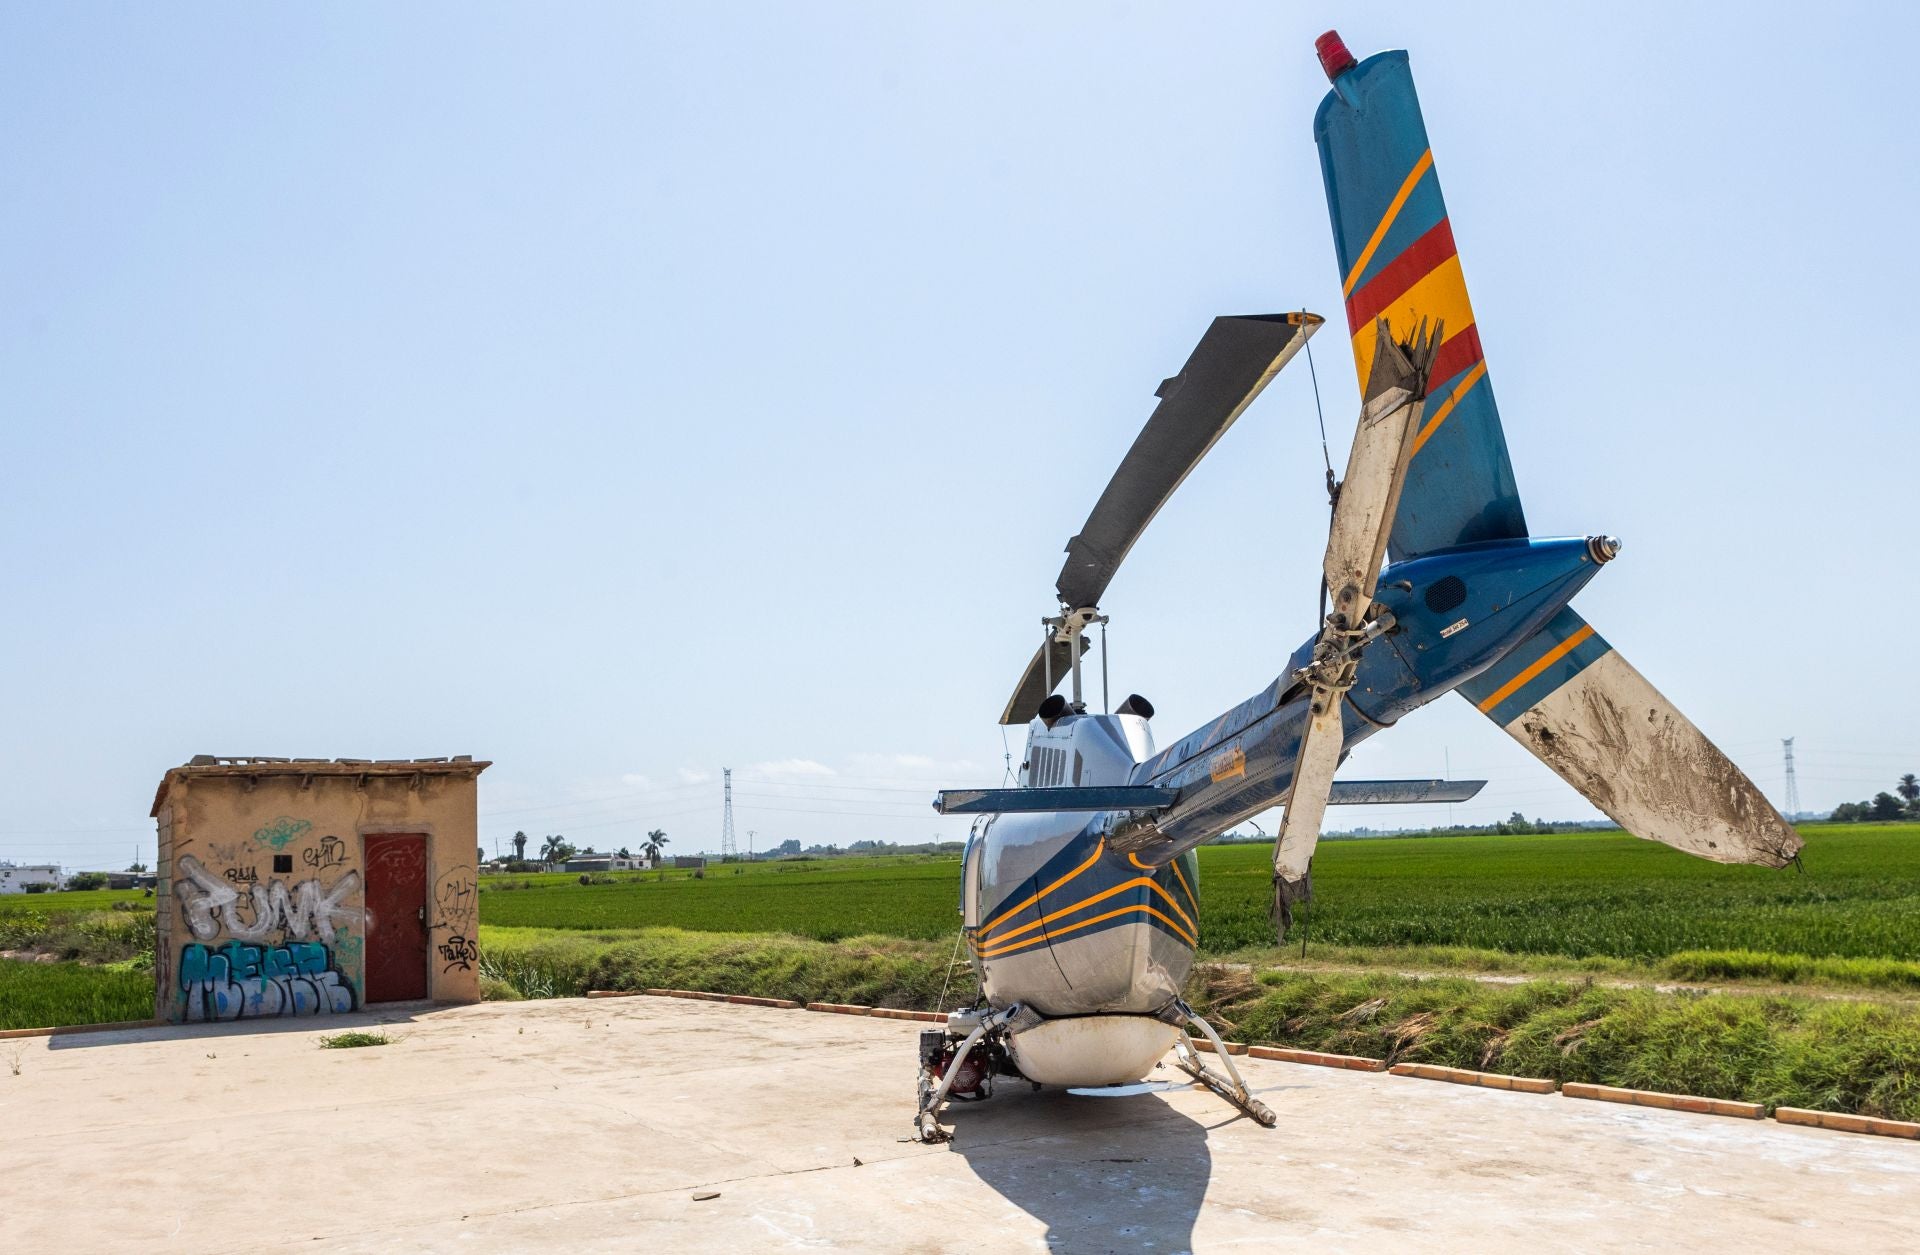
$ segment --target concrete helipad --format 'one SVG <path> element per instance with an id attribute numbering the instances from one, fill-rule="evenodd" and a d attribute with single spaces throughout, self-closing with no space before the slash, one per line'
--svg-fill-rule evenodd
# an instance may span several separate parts
<path id="1" fill-rule="evenodd" d="M 1920 1204 L 1920 1143 L 1260 1061 L 1241 1064 L 1282 1125 L 1267 1132 L 1195 1089 L 1122 1099 L 1083 1099 L 1007 1086 L 994 1101 L 957 1110 L 951 1148 L 908 1143 L 916 1025 L 879 1019 L 639 998 L 487 1005 L 385 1016 L 400 1042 L 380 1048 L 320 1051 L 316 1040 L 343 1022 L 103 1033 L 0 1042 L 0 1247 L 10 1251 L 729 1251 L 805 1248 L 885 1251 L 1313 1249 L 1317 1251 L 1752 1249 L 1861 1252 L 1910 1249 Z"/>

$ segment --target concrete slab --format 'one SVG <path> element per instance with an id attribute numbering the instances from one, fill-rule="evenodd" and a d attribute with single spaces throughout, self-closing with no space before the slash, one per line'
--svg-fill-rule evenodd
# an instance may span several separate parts
<path id="1" fill-rule="evenodd" d="M 1264 1131 L 1197 1089 L 1100 1100 L 1006 1086 L 994 1101 L 955 1110 L 950 1149 L 898 1141 L 910 1133 L 915 1022 L 641 998 L 502 1004 L 388 1014 L 394 1046 L 323 1052 L 320 1034 L 382 1022 L 375 1013 L 273 1026 L 148 1029 L 0 1043 L 0 1236 L 17 1251 L 568 1251 L 825 1249 L 932 1252 L 984 1250 L 1167 1251 L 1306 1245 L 1321 1250 L 1598 1251 L 1736 1247 L 1845 1252 L 1907 1249 L 1920 1205 L 1920 1146 L 1910 1142 L 1243 1058 L 1237 1062 L 1282 1123 Z"/>

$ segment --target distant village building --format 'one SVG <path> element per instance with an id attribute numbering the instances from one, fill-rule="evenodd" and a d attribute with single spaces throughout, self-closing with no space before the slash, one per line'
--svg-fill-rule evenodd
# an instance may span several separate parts
<path id="1" fill-rule="evenodd" d="M 647 865 L 644 859 L 608 854 L 574 855 L 563 864 L 563 870 L 569 872 L 606 872 L 644 869 Z"/>
<path id="2" fill-rule="evenodd" d="M 43 884 L 57 890 L 64 885 L 65 879 L 58 864 L 23 865 L 0 860 L 0 894 L 28 892 L 27 884 Z"/>
<path id="3" fill-rule="evenodd" d="M 414 1000 L 478 1002 L 477 776 L 491 764 L 470 759 L 351 760 L 198 757 L 165 773 L 150 813 L 158 820 L 156 1015 L 176 1022 L 342 1013 L 372 1004 Z"/>
<path id="4" fill-rule="evenodd" d="M 673 859 L 673 866 L 678 869 L 701 869 L 707 865 L 707 859 L 703 856 L 675 855 Z"/>

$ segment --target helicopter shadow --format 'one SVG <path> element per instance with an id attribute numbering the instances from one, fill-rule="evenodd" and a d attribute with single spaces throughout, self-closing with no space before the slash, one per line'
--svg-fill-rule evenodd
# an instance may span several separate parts
<path id="1" fill-rule="evenodd" d="M 977 1177 L 1013 1205 L 1046 1225 L 1045 1249 L 1060 1251 L 1186 1251 L 1192 1248 L 1192 1232 L 1210 1182 L 1213 1163 L 1208 1139 L 1213 1129 L 1247 1118 L 1225 1107 L 1205 1110 L 1198 1120 L 1154 1093 L 1114 1098 L 1079 1097 L 1055 1088 L 1030 1093 L 1022 1083 L 1010 1082 L 994 1098 L 978 1104 L 949 1104 L 945 1115 L 955 1135 L 950 1149 L 964 1157 Z"/>

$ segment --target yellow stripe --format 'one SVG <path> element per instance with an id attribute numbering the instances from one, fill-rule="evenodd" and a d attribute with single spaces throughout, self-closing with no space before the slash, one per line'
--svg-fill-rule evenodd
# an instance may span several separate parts
<path id="1" fill-rule="evenodd" d="M 1493 708 L 1573 650 L 1595 632 L 1590 624 L 1583 627 L 1551 650 L 1479 704 L 1477 708 L 1484 713 L 1490 713 Z"/>
<path id="2" fill-rule="evenodd" d="M 1467 375 L 1423 426 L 1414 439 L 1410 455 L 1417 453 L 1437 428 L 1450 414 L 1457 404 L 1486 374 L 1487 367 L 1484 359 L 1473 367 Z"/>
<path id="3" fill-rule="evenodd" d="M 1430 148 L 1422 153 L 1399 189 L 1347 277 L 1343 289 L 1343 297 L 1350 296 L 1360 276 L 1365 270 L 1420 179 L 1432 165 L 1432 157 Z"/>
<path id="4" fill-rule="evenodd" d="M 1086 861 L 1065 876 L 1015 906 L 1004 912 L 978 930 L 978 934 L 983 937 L 1004 921 L 1066 884 L 1090 868 L 1100 857 L 1104 849 L 1104 837 L 1096 844 L 1096 848 Z"/>
<path id="5" fill-rule="evenodd" d="M 1168 925 L 1180 939 L 1195 947 L 1198 943 L 1182 929 L 1179 924 L 1148 905 L 1137 904 L 1105 913 L 1074 924 L 1051 935 L 1035 937 L 996 949 L 981 952 L 981 958 L 995 957 L 1047 941 L 1129 913 L 1144 913 L 1160 920 Z"/>
<path id="6" fill-rule="evenodd" d="M 1455 255 L 1436 266 L 1379 314 L 1399 336 L 1409 336 L 1422 319 L 1444 324 L 1443 333 L 1447 341 L 1471 328 L 1474 320 L 1459 257 Z M 1354 330 L 1352 341 L 1358 376 L 1363 388 L 1370 377 L 1371 364 L 1377 345 L 1376 329 L 1371 324 Z"/>

